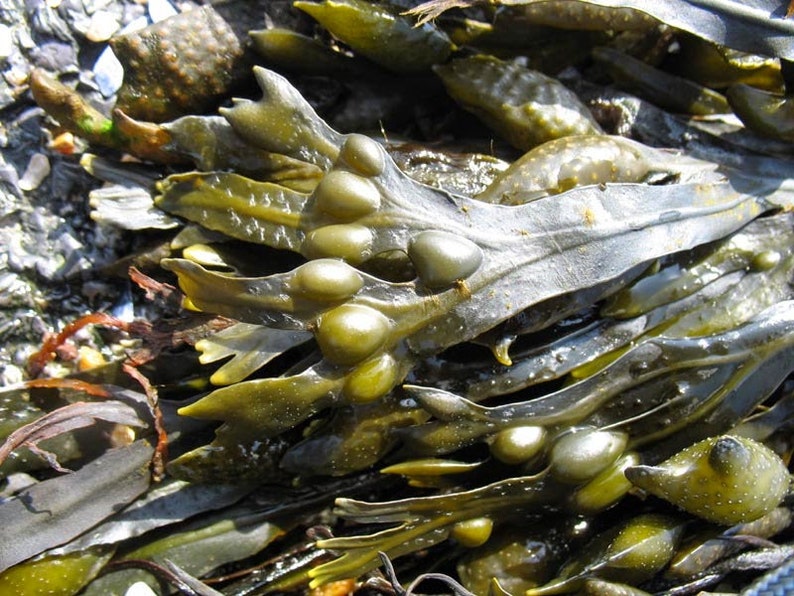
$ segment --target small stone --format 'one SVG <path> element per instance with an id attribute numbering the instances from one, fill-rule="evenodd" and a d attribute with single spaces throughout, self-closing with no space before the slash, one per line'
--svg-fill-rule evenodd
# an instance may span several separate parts
<path id="1" fill-rule="evenodd" d="M 51 170 L 49 159 L 42 153 L 34 153 L 30 160 L 25 171 L 19 181 L 19 188 L 24 191 L 30 191 L 38 187 L 41 183 L 49 174 Z"/>
<path id="2" fill-rule="evenodd" d="M 37 47 L 37 45 L 31 34 L 30 30 L 26 28 L 16 29 L 16 34 L 17 42 L 20 48 L 26 50 L 31 50 Z"/>
<path id="3" fill-rule="evenodd" d="M 21 491 L 38 483 L 38 481 L 34 477 L 23 472 L 18 472 L 9 475 L 5 480 L 2 492 L 0 492 L 0 496 L 4 499 L 15 495 Z"/>
<path id="4" fill-rule="evenodd" d="M 126 591 L 124 596 L 156 596 L 156 593 L 144 582 L 140 581 L 131 585 Z"/>
<path id="5" fill-rule="evenodd" d="M 115 225 L 123 229 L 133 230 L 150 229 L 171 229 L 179 225 L 178 221 L 154 206 L 151 193 L 142 188 L 123 185 L 110 185 L 105 187 L 91 191 L 89 195 L 89 204 L 92 209 L 91 214 L 92 219 L 103 224 Z"/>
<path id="6" fill-rule="evenodd" d="M 103 10 L 99 10 L 92 15 L 87 29 L 85 33 L 87 39 L 93 42 L 102 42 L 107 40 L 115 33 L 119 30 L 120 24 L 116 17 L 112 14 Z"/>
<path id="7" fill-rule="evenodd" d="M 27 82 L 29 73 L 25 70 L 17 65 L 14 65 L 2 74 L 8 84 L 14 87 L 19 87 Z"/>
<path id="8" fill-rule="evenodd" d="M 167 0 L 149 0 L 148 5 L 148 13 L 152 22 L 159 22 L 177 14 L 178 12 L 176 8 Z"/>
<path id="9" fill-rule="evenodd" d="M 6 59 L 14 52 L 14 46 L 11 29 L 8 25 L 0 24 L 0 59 Z"/>
<path id="10" fill-rule="evenodd" d="M 105 98 L 111 97 L 120 89 L 123 82 L 124 74 L 124 69 L 111 47 L 106 47 L 100 54 L 93 67 L 94 79 L 100 91 Z M 145 16 L 141 16 L 131 22 L 118 32 L 120 34 L 130 33 L 144 28 L 149 24 L 148 20 Z"/>
<path id="11" fill-rule="evenodd" d="M 7 309 L 17 307 L 33 307 L 34 305 L 32 298 L 34 290 L 31 286 L 29 282 L 17 274 L 7 271 L 0 271 L 0 308 Z"/>
<path id="12" fill-rule="evenodd" d="M 15 365 L 23 369 L 26 365 L 33 353 L 35 353 L 38 347 L 39 346 L 34 347 L 30 345 L 24 345 L 16 349 L 13 354 L 12 361 Z"/>
<path id="13" fill-rule="evenodd" d="M 40 43 L 30 53 L 31 60 L 34 65 L 45 69 L 51 72 L 66 73 L 72 73 L 77 70 L 78 58 L 76 48 L 69 44 L 61 41 L 54 40 Z"/>
<path id="14" fill-rule="evenodd" d="M 48 148 L 58 152 L 59 153 L 65 155 L 72 155 L 75 151 L 75 136 L 70 132 L 65 132 L 55 136 L 49 144 L 48 142 Z"/>
<path id="15" fill-rule="evenodd" d="M 122 65 L 111 48 L 107 47 L 100 54 L 94 65 L 94 79 L 104 97 L 110 97 L 116 93 L 123 83 L 123 78 L 124 74 Z"/>
<path id="16" fill-rule="evenodd" d="M 81 346 L 78 348 L 77 363 L 77 369 L 80 371 L 86 371 L 105 365 L 106 361 L 102 353 L 94 348 L 87 346 Z"/>
<path id="17" fill-rule="evenodd" d="M 113 316 L 118 319 L 127 322 L 133 321 L 135 317 L 135 308 L 132 299 L 132 295 L 129 289 L 126 288 L 115 304 L 111 307 L 110 311 Z"/>

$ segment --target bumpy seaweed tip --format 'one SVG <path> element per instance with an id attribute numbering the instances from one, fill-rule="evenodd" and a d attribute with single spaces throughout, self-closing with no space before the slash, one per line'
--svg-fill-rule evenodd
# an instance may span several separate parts
<path id="1" fill-rule="evenodd" d="M 647 30 L 657 25 L 658 21 L 645 12 L 634 8 L 603 6 L 594 2 L 531 2 L 522 7 L 522 14 L 529 22 L 567 29 L 582 30 L 602 30 L 609 29 L 617 31 L 640 31 Z"/>
<path id="2" fill-rule="evenodd" d="M 558 81 L 538 71 L 529 69 L 516 62 L 501 61 L 490 56 L 478 55 L 470 57 L 454 59 L 448 63 L 434 66 L 433 70 L 441 79 L 451 97 L 465 109 L 473 113 L 517 149 L 528 150 L 547 141 L 573 135 L 601 134 L 602 130 L 588 109 L 575 94 Z"/>
<path id="3" fill-rule="evenodd" d="M 444 62 L 454 47 L 447 35 L 433 24 L 417 25 L 412 19 L 395 13 L 388 9 L 386 4 L 375 6 L 371 3 L 360 0 L 326 0 L 322 2 L 296 1 L 295 6 L 313 17 L 335 36 L 350 46 L 358 54 L 389 70 L 400 73 L 414 73 L 426 71 L 431 65 Z"/>
<path id="4" fill-rule="evenodd" d="M 621 182 L 640 182 L 653 171 L 656 166 L 651 158 L 653 151 L 629 139 L 617 136 L 588 134 L 584 135 L 567 136 L 544 143 L 531 150 L 514 162 L 476 198 L 485 202 L 512 205 L 519 205 L 551 195 L 555 195 L 580 186 Z"/>
<path id="5" fill-rule="evenodd" d="M 790 474 L 779 456 L 761 443 L 743 437 L 722 436 L 706 439 L 685 449 L 657 466 L 640 465 L 627 468 L 624 474 L 634 485 L 668 501 L 689 512 L 711 522 L 728 525 L 755 520 L 770 512 L 779 505 L 790 488 Z"/>

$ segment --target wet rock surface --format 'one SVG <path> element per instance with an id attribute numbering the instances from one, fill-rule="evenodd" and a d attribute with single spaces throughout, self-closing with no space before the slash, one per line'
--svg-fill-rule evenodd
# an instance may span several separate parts
<path id="1" fill-rule="evenodd" d="M 61 81 L 78 89 L 88 101 L 105 113 L 113 105 L 121 69 L 106 53 L 108 37 L 136 20 L 139 26 L 174 13 L 175 7 L 168 2 L 90 1 L 0 0 L 0 218 L 0 307 L 0 385 L 23 380 L 22 368 L 27 355 L 39 347 L 44 331 L 62 328 L 66 322 L 93 310 L 123 307 L 129 296 L 127 281 L 121 275 L 111 275 L 107 268 L 130 250 L 135 240 L 111 226 L 99 225 L 91 220 L 87 194 L 102 184 L 87 174 L 79 164 L 80 140 L 62 132 L 32 101 L 26 79 L 34 67 L 58 74 Z"/>

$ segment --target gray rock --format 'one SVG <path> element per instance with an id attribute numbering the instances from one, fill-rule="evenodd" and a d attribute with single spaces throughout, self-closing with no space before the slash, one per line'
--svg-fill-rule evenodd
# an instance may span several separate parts
<path id="1" fill-rule="evenodd" d="M 145 15 L 146 6 L 131 0 L 64 0 L 57 6 L 45 0 L 0 0 L 0 199 L 0 287 L 0 386 L 19 378 L 26 356 L 39 348 L 43 332 L 57 330 L 87 312 L 116 303 L 127 281 L 109 279 L 99 271 L 129 252 L 129 237 L 112 227 L 101 228 L 90 217 L 88 193 L 101 184 L 80 167 L 77 156 L 63 156 L 48 147 L 52 123 L 33 103 L 26 86 L 28 73 L 36 66 L 57 74 L 66 84 L 77 84 L 81 93 L 101 110 L 109 111 L 122 74 L 119 66 L 113 76 L 117 81 L 111 89 L 95 79 L 94 66 L 105 44 L 96 40 L 106 36 L 114 19 L 120 27 Z M 89 31 L 92 24 L 105 24 L 104 31 Z M 89 292 L 82 292 L 82 283 L 93 283 Z"/>

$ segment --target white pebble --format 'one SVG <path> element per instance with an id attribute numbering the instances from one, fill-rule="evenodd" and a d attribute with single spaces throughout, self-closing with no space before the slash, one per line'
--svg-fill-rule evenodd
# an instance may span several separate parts
<path id="1" fill-rule="evenodd" d="M 0 59 L 6 59 L 12 54 L 14 47 L 11 28 L 8 25 L 0 24 Z"/>
<path id="2" fill-rule="evenodd" d="M 20 383 L 24 380 L 24 374 L 21 368 L 12 364 L 7 364 L 0 372 L 0 386 L 5 386 L 14 385 Z"/>
<path id="3" fill-rule="evenodd" d="M 126 591 L 124 596 L 158 596 L 145 582 L 140 581 L 131 585 Z"/>
<path id="4" fill-rule="evenodd" d="M 98 86 L 100 91 L 104 97 L 108 98 L 114 95 L 122 86 L 124 75 L 123 67 L 118 59 L 112 50 L 108 45 L 100 54 L 95 63 L 93 68 L 94 74 L 94 79 Z M 149 25 L 149 21 L 146 16 L 142 16 L 135 19 L 117 32 L 123 34 L 142 29 Z"/>
<path id="5" fill-rule="evenodd" d="M 51 170 L 49 159 L 42 153 L 36 153 L 32 155 L 25 171 L 19 181 L 18 185 L 21 190 L 25 191 L 29 191 L 38 187 L 41 183 L 49 174 Z"/>
<path id="6" fill-rule="evenodd" d="M 33 38 L 30 32 L 27 28 L 18 28 L 16 31 L 17 42 L 21 49 L 30 50 L 38 46 Z"/>
<path id="7" fill-rule="evenodd" d="M 174 6 L 167 0 L 149 0 L 148 5 L 148 13 L 151 20 L 155 23 L 177 14 L 178 12 Z"/>
<path id="8" fill-rule="evenodd" d="M 109 97 L 116 93 L 122 85 L 124 74 L 123 67 L 110 47 L 108 46 L 102 51 L 94 65 L 94 79 L 98 86 L 100 91 L 105 98 Z"/>
<path id="9" fill-rule="evenodd" d="M 121 185 L 110 185 L 89 192 L 89 204 L 92 209 L 91 218 L 95 221 L 105 224 L 110 224 L 127 230 L 156 229 L 170 229 L 178 226 L 179 222 L 154 206 L 152 195 L 144 188 Z"/>
<path id="10" fill-rule="evenodd" d="M 108 40 L 119 29 L 120 24 L 114 15 L 107 11 L 99 10 L 92 15 L 85 34 L 87 39 L 93 42 L 100 42 Z"/>

